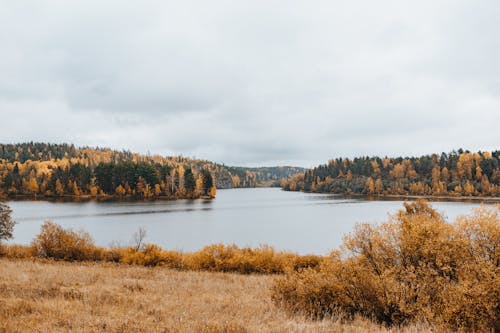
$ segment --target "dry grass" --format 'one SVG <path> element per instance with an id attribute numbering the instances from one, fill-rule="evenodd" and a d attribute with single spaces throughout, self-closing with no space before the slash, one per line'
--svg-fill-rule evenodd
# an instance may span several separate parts
<path id="1" fill-rule="evenodd" d="M 184 272 L 158 267 L 153 268 L 107 263 L 75 263 L 33 260 L 5 259 L 0 259 L 0 332 L 204 332 L 420 332 L 429 330 L 424 326 L 412 326 L 399 330 L 395 328 L 390 330 L 362 318 L 343 323 L 340 319 L 325 319 L 321 321 L 310 321 L 299 315 L 291 317 L 272 304 L 270 291 L 275 277 L 268 275 L 244 275 L 229 273 L 199 272 Z"/>

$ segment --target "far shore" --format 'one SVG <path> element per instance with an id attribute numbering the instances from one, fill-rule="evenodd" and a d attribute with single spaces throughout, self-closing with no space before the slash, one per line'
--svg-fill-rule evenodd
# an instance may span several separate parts
<path id="1" fill-rule="evenodd" d="M 370 200 L 380 201 L 385 200 L 405 200 L 407 199 L 412 200 L 423 199 L 429 201 L 439 201 L 462 202 L 468 202 L 472 201 L 476 202 L 478 201 L 483 202 L 500 203 L 500 197 L 494 197 L 472 196 L 436 196 L 414 195 L 377 195 L 355 194 L 340 194 L 340 196 L 349 197 L 359 197 L 364 198 Z"/>
<path id="2" fill-rule="evenodd" d="M 92 201 L 103 202 L 107 201 L 126 202 L 168 201 L 179 200 L 210 200 L 215 199 L 208 196 L 196 198 L 179 198 L 164 196 L 160 196 L 152 198 L 138 198 L 130 196 L 104 195 L 82 195 L 78 196 L 72 195 L 55 196 L 37 195 L 21 195 L 0 197 L 0 200 L 21 201 L 38 201 L 61 202 L 83 202 Z M 340 198 L 358 198 L 375 201 L 398 201 L 424 199 L 428 201 L 461 202 L 471 202 L 500 203 L 500 197 L 480 196 L 461 196 L 441 195 L 437 196 L 419 195 L 405 195 L 387 194 L 371 195 L 355 193 L 335 193 L 305 192 L 301 191 L 302 193 L 311 194 L 331 195 Z M 278 188 L 273 186 L 257 186 L 256 188 Z M 252 189 L 250 188 L 231 188 L 234 189 Z M 293 193 L 298 191 L 289 191 Z"/>

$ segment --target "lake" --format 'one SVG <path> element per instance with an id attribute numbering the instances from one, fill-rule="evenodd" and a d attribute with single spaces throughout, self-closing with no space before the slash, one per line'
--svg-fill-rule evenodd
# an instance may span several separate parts
<path id="1" fill-rule="evenodd" d="M 373 201 L 360 198 L 353 199 L 324 194 L 307 194 L 299 192 L 286 192 L 276 188 L 242 189 L 219 190 L 215 200 L 188 200 L 145 202 L 59 202 L 33 201 L 12 201 L 8 203 L 13 210 L 13 218 L 19 223 L 15 226 L 14 239 L 8 243 L 29 244 L 39 231 L 42 222 L 50 220 L 63 226 L 77 229 L 83 228 L 93 236 L 97 245 L 106 246 L 112 242 L 123 246 L 132 244 L 133 235 L 141 226 L 147 230 L 146 242 L 158 244 L 166 249 L 194 251 L 210 244 L 221 243 L 255 247 L 261 244 L 269 244 L 280 250 L 286 250 L 303 254 L 326 254 L 341 244 L 343 235 L 351 231 L 356 222 L 380 223 L 387 220 L 389 213 L 393 213 L 402 208 L 403 201 Z M 480 203 L 460 202 L 433 202 L 433 206 L 452 220 L 459 215 L 470 213 Z"/>

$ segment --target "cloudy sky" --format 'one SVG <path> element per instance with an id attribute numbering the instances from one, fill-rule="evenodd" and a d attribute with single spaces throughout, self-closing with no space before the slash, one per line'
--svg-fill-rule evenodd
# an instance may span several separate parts
<path id="1" fill-rule="evenodd" d="M 169 155 L 193 156 L 234 165 L 263 165 L 288 164 L 311 166 L 339 156 L 379 155 L 397 156 L 447 151 L 460 147 L 485 150 L 500 148 L 500 2 L 496 0 L 404 1 L 233 1 L 98 1 L 0 0 L 0 142 L 6 143 L 30 141 L 63 142 Z"/>

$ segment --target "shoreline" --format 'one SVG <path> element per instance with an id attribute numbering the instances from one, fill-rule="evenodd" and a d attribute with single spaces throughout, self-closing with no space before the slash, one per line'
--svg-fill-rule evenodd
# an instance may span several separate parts
<path id="1" fill-rule="evenodd" d="M 472 201 L 475 202 L 479 201 L 493 203 L 500 203 L 500 197 L 491 197 L 469 196 L 436 196 L 414 195 L 374 195 L 356 194 L 352 194 L 346 195 L 340 194 L 341 196 L 350 197 L 360 197 L 375 201 L 398 201 L 402 199 L 408 199 L 412 200 L 423 199 L 427 201 L 434 202 L 438 201 L 447 202 L 468 202 Z"/>
<path id="2" fill-rule="evenodd" d="M 34 201 L 57 202 L 87 202 L 91 201 L 96 202 L 146 202 L 165 201 L 188 200 L 211 200 L 216 198 L 204 196 L 194 198 L 182 197 L 175 198 L 175 197 L 160 196 L 153 198 L 136 198 L 128 196 L 121 197 L 112 195 L 100 196 L 84 195 L 76 196 L 72 195 L 56 196 L 47 196 L 39 195 L 35 196 L 31 195 L 18 195 L 12 196 L 0 197 L 0 200 L 9 201 Z"/>
<path id="3" fill-rule="evenodd" d="M 389 194 L 371 195 L 356 193 L 347 194 L 343 193 L 314 192 L 296 191 L 288 191 L 282 189 L 283 191 L 288 192 L 298 192 L 306 194 L 315 194 L 328 195 L 340 198 L 361 198 L 372 201 L 400 201 L 406 199 L 412 200 L 423 199 L 427 201 L 434 202 L 442 201 L 443 202 L 474 202 L 481 201 L 491 203 L 500 203 L 500 197 L 482 196 L 447 196 L 439 195 L 441 196 L 411 195 L 404 195 Z"/>
<path id="4" fill-rule="evenodd" d="M 86 202 L 90 201 L 99 202 L 105 202 L 109 201 L 120 202 L 144 202 L 165 201 L 188 200 L 211 200 L 215 199 L 208 196 L 204 196 L 196 198 L 185 198 L 181 197 L 177 198 L 173 197 L 161 196 L 153 198 L 136 198 L 129 196 L 121 197 L 113 195 L 98 196 L 86 195 L 76 196 L 72 195 L 56 196 L 32 195 L 17 195 L 11 196 L 0 197 L 0 200 L 11 201 L 35 201 L 58 202 Z M 372 195 L 353 193 L 349 194 L 339 193 L 313 192 L 297 191 L 287 191 L 280 188 L 281 191 L 290 192 L 300 192 L 306 194 L 315 194 L 328 195 L 340 198 L 360 198 L 371 201 L 399 201 L 423 199 L 430 202 L 469 202 L 500 203 L 500 197 L 482 196 L 449 196 L 443 195 L 437 196 L 415 195 L 404 195 L 390 194 Z M 268 186 L 258 186 L 245 188 L 241 187 L 225 189 L 223 190 L 242 189 L 268 188 L 271 189 L 280 187 Z"/>

